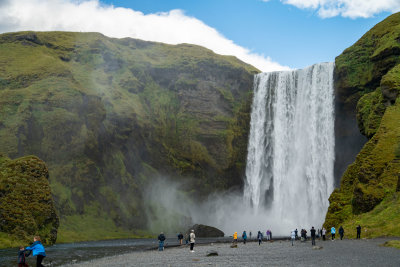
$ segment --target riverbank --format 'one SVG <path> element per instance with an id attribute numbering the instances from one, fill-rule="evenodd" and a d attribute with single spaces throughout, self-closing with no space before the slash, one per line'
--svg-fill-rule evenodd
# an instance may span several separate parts
<path id="1" fill-rule="evenodd" d="M 164 251 L 160 252 L 156 250 L 146 251 L 141 251 L 84 262 L 85 263 L 63 265 L 64 267 L 89 266 L 260 266 L 268 264 L 274 266 L 389 266 L 400 266 L 400 250 L 396 248 L 381 246 L 386 242 L 394 239 L 390 238 L 378 238 L 376 239 L 321 241 L 317 240 L 317 245 L 322 249 L 313 249 L 310 241 L 304 242 L 296 241 L 293 247 L 289 241 L 264 242 L 259 246 L 257 242 L 250 242 L 246 244 L 239 243 L 237 248 L 231 248 L 229 243 L 220 243 L 195 246 L 195 252 L 192 254 L 187 246 L 166 248 Z M 206 256 L 211 251 L 216 251 L 219 256 Z"/>

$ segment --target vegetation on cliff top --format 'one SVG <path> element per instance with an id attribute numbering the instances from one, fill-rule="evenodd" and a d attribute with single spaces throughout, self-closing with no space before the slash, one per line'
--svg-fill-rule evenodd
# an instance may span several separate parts
<path id="1" fill-rule="evenodd" d="M 134 235 L 134 229 L 146 229 L 146 215 L 144 211 L 143 191 L 151 182 L 153 177 L 164 175 L 184 182 L 186 191 L 195 190 L 200 197 L 217 190 L 241 185 L 246 153 L 253 75 L 259 71 L 233 57 L 218 55 L 207 49 L 190 44 L 169 45 L 132 39 L 114 39 L 95 33 L 46 32 L 19 32 L 0 35 L 0 140 L 0 151 L 11 157 L 17 157 L 29 154 L 37 155 L 49 165 L 50 183 L 61 222 L 60 235 L 64 237 L 63 231 L 70 231 L 72 224 L 82 222 L 75 217 L 82 216 L 93 222 L 98 218 L 109 218 L 117 232 L 116 237 L 125 230 Z"/>
<path id="2" fill-rule="evenodd" d="M 400 23 L 400 13 L 396 13 L 378 24 L 351 47 L 345 50 L 342 55 L 336 58 L 336 84 L 340 101 L 347 102 L 357 102 L 357 119 L 360 131 L 370 139 L 361 150 L 354 163 L 348 167 L 341 180 L 340 188 L 336 189 L 330 197 L 330 205 L 326 216 L 325 227 L 336 226 L 342 223 L 352 229 L 355 224 L 361 223 L 367 228 L 373 229 L 366 235 L 372 237 L 380 235 L 400 235 L 397 228 L 400 217 L 398 197 L 400 178 L 400 162 L 397 150 L 400 145 Z"/>
<path id="3" fill-rule="evenodd" d="M 59 225 L 59 221 L 53 201 L 48 180 L 48 171 L 45 163 L 38 158 L 33 156 L 28 156 L 12 160 L 0 154 L 0 248 L 5 247 L 28 244 L 31 242 L 34 235 L 40 235 L 44 244 L 54 244 L 57 238 L 57 229 Z"/>

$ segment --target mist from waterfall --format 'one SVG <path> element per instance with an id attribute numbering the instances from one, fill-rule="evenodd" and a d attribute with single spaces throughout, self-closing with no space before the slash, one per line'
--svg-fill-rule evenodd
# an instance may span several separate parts
<path id="1" fill-rule="evenodd" d="M 252 108 L 244 194 L 245 201 L 254 214 L 265 214 L 265 224 L 287 232 L 291 229 L 302 227 L 321 227 L 329 204 L 328 198 L 333 189 L 334 179 L 333 171 L 334 161 L 334 122 L 333 63 L 321 63 L 299 70 L 280 72 L 262 73 L 255 76 L 254 97 Z"/>
<path id="2" fill-rule="evenodd" d="M 324 63 L 311 66 L 305 69 L 281 72 L 262 73 L 255 76 L 254 89 L 254 97 L 252 105 L 245 184 L 244 191 L 215 192 L 209 195 L 208 200 L 197 201 L 181 190 L 185 185 L 170 181 L 164 177 L 152 182 L 145 194 L 148 198 L 147 203 L 157 203 L 159 212 L 149 220 L 155 229 L 176 233 L 178 226 L 177 218 L 187 217 L 194 223 L 200 223 L 216 227 L 224 231 L 227 237 L 235 232 L 250 231 L 255 235 L 259 230 L 264 232 L 268 229 L 272 230 L 274 236 L 288 236 L 291 230 L 304 228 L 308 230 L 312 227 L 321 228 L 329 204 L 328 197 L 333 190 L 334 178 L 333 170 L 334 164 L 334 122 L 333 63 Z M 154 206 L 150 210 L 155 211 Z"/>

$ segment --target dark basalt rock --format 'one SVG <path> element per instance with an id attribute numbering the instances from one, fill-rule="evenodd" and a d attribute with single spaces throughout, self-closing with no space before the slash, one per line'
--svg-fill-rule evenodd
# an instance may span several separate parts
<path id="1" fill-rule="evenodd" d="M 196 224 L 188 230 L 188 232 L 189 234 L 191 230 L 194 230 L 196 237 L 206 238 L 215 237 L 224 237 L 224 232 L 214 227 L 200 224 Z"/>

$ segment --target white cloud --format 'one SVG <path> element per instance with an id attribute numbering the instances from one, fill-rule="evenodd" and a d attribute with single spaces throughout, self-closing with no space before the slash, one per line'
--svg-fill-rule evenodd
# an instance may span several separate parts
<path id="1" fill-rule="evenodd" d="M 98 0 L 0 0 L 1 5 L 0 14 L 0 32 L 6 32 L 26 30 L 43 31 L 67 31 L 100 32 L 107 36 L 116 38 L 129 37 L 172 44 L 185 43 L 197 44 L 208 48 L 219 54 L 228 55 L 233 55 L 245 62 L 249 63 L 263 71 L 271 71 L 289 69 L 260 54 L 253 53 L 249 50 L 236 44 L 222 35 L 215 29 L 195 18 L 187 16 L 180 10 L 172 10 L 168 12 L 145 15 L 141 12 L 130 9 L 101 4 Z"/>
<path id="2" fill-rule="evenodd" d="M 312 9 L 317 10 L 319 16 L 323 18 L 327 18 L 337 16 L 339 15 L 344 17 L 355 18 L 361 17 L 364 18 L 372 17 L 376 14 L 383 12 L 390 12 L 392 13 L 400 11 L 400 0 L 280 0 L 285 4 L 289 4 L 297 7 L 301 9 Z"/>

